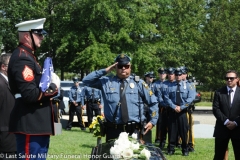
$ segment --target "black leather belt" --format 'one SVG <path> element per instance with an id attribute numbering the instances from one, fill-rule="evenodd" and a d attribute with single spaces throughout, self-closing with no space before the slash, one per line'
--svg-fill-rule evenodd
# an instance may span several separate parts
<path id="1" fill-rule="evenodd" d="M 92 100 L 94 99 L 88 99 L 88 102 L 91 103 L 98 103 L 99 102 L 98 99 Z"/>
<path id="2" fill-rule="evenodd" d="M 132 122 L 130 122 L 126 124 L 117 124 L 110 122 L 104 122 L 105 127 L 118 129 L 123 130 L 130 130 L 131 128 L 134 129 L 132 128 L 136 129 L 140 129 L 141 126 L 140 123 Z"/>

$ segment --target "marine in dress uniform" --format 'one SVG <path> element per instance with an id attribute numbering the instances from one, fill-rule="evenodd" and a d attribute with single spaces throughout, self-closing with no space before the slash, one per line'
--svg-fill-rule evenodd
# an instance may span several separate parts
<path id="1" fill-rule="evenodd" d="M 131 68 L 130 57 L 124 54 L 120 54 L 115 60 L 115 63 L 105 69 L 94 71 L 89 74 L 83 78 L 83 83 L 91 87 L 97 88 L 101 90 L 102 92 L 104 103 L 104 113 L 106 121 L 104 125 L 105 125 L 106 129 L 106 141 L 113 139 L 118 138 L 120 133 L 125 131 L 129 133 L 130 135 L 134 132 L 138 132 L 141 127 L 141 123 L 145 122 L 144 133 L 145 135 L 157 123 L 158 115 L 158 103 L 156 98 L 149 87 L 143 80 L 135 78 L 131 76 Z M 146 103 L 149 107 L 150 121 L 147 122 L 144 114 L 143 113 L 143 104 Z M 113 70 L 117 71 L 115 76 L 104 76 L 108 73 Z"/>
<path id="2" fill-rule="evenodd" d="M 195 97 L 195 94 L 193 89 L 191 85 L 187 85 L 185 88 L 181 78 L 182 74 L 180 67 L 175 70 L 176 81 L 172 83 L 169 83 L 168 88 L 164 89 L 164 99 L 167 104 L 169 107 L 169 123 L 168 130 L 169 134 L 168 135 L 169 139 L 168 154 L 170 155 L 174 154 L 175 150 L 174 148 L 176 144 L 177 136 L 179 134 L 182 140 L 182 152 L 183 156 L 188 156 L 188 152 L 189 153 L 187 144 L 188 140 L 188 135 L 187 137 L 188 132 L 188 128 L 187 109 L 188 107 L 191 103 Z"/>
<path id="3" fill-rule="evenodd" d="M 70 105 L 69 114 L 69 119 L 68 124 L 66 128 L 66 130 L 71 130 L 72 126 L 73 120 L 75 113 L 75 111 L 78 119 L 78 121 L 79 125 L 81 129 L 82 130 L 86 130 L 83 120 L 82 116 L 84 107 L 84 99 L 85 95 L 84 91 L 84 87 L 80 87 L 79 84 L 79 79 L 76 77 L 73 78 L 74 86 L 72 86 L 69 92 L 69 101 Z"/>
<path id="4" fill-rule="evenodd" d="M 47 155 L 50 139 L 50 135 L 54 135 L 54 131 L 53 112 L 52 105 L 50 99 L 58 94 L 58 88 L 55 82 L 50 83 L 49 87 L 44 93 L 39 86 L 40 80 L 42 76 L 42 69 L 38 62 L 36 57 L 34 54 L 36 48 L 40 47 L 46 31 L 43 30 L 43 25 L 46 19 L 43 18 L 41 19 L 27 21 L 17 24 L 19 36 L 19 43 L 18 47 L 14 50 L 9 62 L 8 68 L 8 72 L 9 84 L 12 92 L 15 96 L 15 104 L 10 116 L 9 128 L 9 132 L 15 133 L 16 137 L 17 145 L 17 154 L 22 156 L 18 159 L 23 159 L 33 157 L 37 157 L 34 159 L 39 159 L 38 154 Z"/>
<path id="5" fill-rule="evenodd" d="M 101 115 L 101 111 L 102 105 L 101 103 L 103 102 L 102 97 L 101 90 L 98 89 L 85 86 L 84 89 L 86 100 L 87 101 L 86 104 L 86 108 L 88 120 L 88 125 L 90 125 L 92 123 L 93 115 L 97 116 L 100 115 Z M 94 112 L 94 114 L 92 113 Z"/>
<path id="6" fill-rule="evenodd" d="M 160 143 L 160 148 L 163 149 L 165 145 L 166 141 L 167 133 L 167 118 L 168 120 L 167 113 L 167 106 L 163 99 L 163 91 L 164 85 L 168 85 L 166 83 L 167 69 L 166 69 L 162 67 L 158 69 L 159 77 L 160 79 L 154 83 L 154 87 L 153 91 L 157 98 L 159 103 L 159 116 L 160 114 L 156 128 L 156 136 L 155 141 L 156 143 Z"/>

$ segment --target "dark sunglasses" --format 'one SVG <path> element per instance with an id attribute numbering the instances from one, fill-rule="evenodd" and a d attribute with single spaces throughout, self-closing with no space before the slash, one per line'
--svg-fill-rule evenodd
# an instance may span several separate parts
<path id="1" fill-rule="evenodd" d="M 117 65 L 118 70 L 119 69 L 123 69 L 124 66 L 125 69 L 129 69 L 130 65 Z"/>
<path id="2" fill-rule="evenodd" d="M 151 79 L 154 77 L 149 77 Z"/>
<path id="3" fill-rule="evenodd" d="M 175 74 L 175 76 L 181 76 L 183 74 Z"/>
<path id="4" fill-rule="evenodd" d="M 225 77 L 225 80 L 228 81 L 230 79 L 232 81 L 237 77 Z"/>

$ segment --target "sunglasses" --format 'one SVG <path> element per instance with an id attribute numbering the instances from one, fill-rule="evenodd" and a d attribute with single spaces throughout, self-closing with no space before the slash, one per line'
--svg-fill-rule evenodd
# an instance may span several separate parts
<path id="1" fill-rule="evenodd" d="M 232 81 L 237 77 L 225 77 L 225 80 L 228 81 L 228 80 Z"/>
<path id="2" fill-rule="evenodd" d="M 124 66 L 125 69 L 129 69 L 130 65 L 117 65 L 118 70 L 119 69 L 123 69 Z"/>
<path id="3" fill-rule="evenodd" d="M 181 76 L 183 74 L 175 74 L 175 76 Z"/>

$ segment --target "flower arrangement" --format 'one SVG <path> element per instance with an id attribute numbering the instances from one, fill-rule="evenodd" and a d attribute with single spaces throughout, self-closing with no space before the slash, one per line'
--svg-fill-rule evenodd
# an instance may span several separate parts
<path id="1" fill-rule="evenodd" d="M 102 120 L 103 122 L 104 120 L 104 116 L 99 116 L 99 115 L 96 117 L 94 117 L 92 122 L 89 127 L 89 128 L 93 133 L 94 137 L 101 137 L 101 133 L 100 126 L 98 119 L 98 118 Z"/>
<path id="2" fill-rule="evenodd" d="M 120 133 L 119 137 L 116 141 L 115 139 L 114 145 L 110 148 L 110 153 L 114 160 L 115 159 L 144 159 L 149 160 L 150 156 L 151 158 L 151 154 L 150 152 L 144 145 L 140 144 L 137 140 L 137 134 L 134 134 L 134 132 L 130 138 L 128 135 L 129 134 L 125 132 L 121 132 L 123 133 Z"/>

